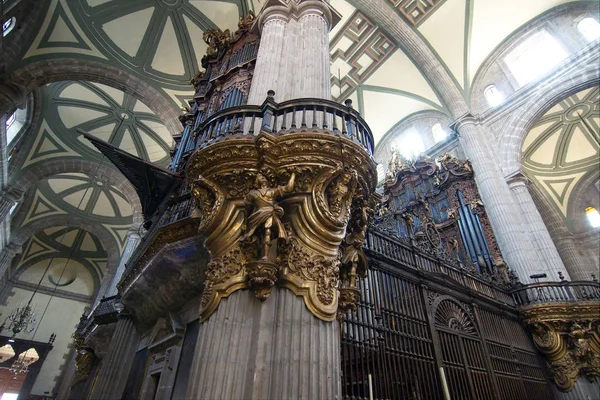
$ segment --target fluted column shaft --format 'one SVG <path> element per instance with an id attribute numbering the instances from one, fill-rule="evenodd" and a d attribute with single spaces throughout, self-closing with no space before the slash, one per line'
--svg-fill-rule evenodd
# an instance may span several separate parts
<path id="1" fill-rule="evenodd" d="M 332 26 L 332 16 L 336 12 L 324 3 L 314 2 L 308 6 L 304 4 L 298 5 L 291 1 L 290 4 L 266 8 L 259 17 L 261 32 L 261 41 L 247 104 L 262 104 L 268 90 L 274 90 L 276 94 L 275 101 L 280 102 L 293 99 L 309 97 L 327 99 L 331 99 L 329 41 L 328 34 Z"/>
<path id="2" fill-rule="evenodd" d="M 496 239 L 503 256 L 509 267 L 515 271 L 523 283 L 529 283 L 529 275 L 545 272 L 545 266 L 532 242 L 532 238 L 518 211 L 519 206 L 515 201 L 512 193 L 503 177 L 498 163 L 493 152 L 488 143 L 490 135 L 471 117 L 464 117 L 455 126 L 459 133 L 460 142 L 473 167 L 476 182 Z"/>
<path id="3" fill-rule="evenodd" d="M 95 400 L 121 399 L 121 398 L 137 347 L 139 339 L 135 327 L 133 319 L 127 315 L 120 315 L 115 328 L 108 352 L 102 361 L 90 399 Z"/>
<path id="4" fill-rule="evenodd" d="M 285 35 L 287 22 L 285 17 L 277 14 L 268 19 L 264 24 L 261 34 L 261 39 L 248 100 L 248 104 L 262 104 L 265 99 L 268 90 L 274 90 L 278 93 L 284 93 L 285 84 L 280 76 L 282 59 L 282 53 L 286 37 Z"/>
<path id="5" fill-rule="evenodd" d="M 520 207 L 521 214 L 529 229 L 533 242 L 541 257 L 543 264 L 540 268 L 546 269 L 549 280 L 555 280 L 559 279 L 558 272 L 562 272 L 565 278 L 569 281 L 570 275 L 565 266 L 535 204 L 527 186 L 527 177 L 520 175 L 511 178 L 508 183 L 511 190 L 514 195 L 516 200 Z"/>
<path id="6" fill-rule="evenodd" d="M 306 97 L 327 99 L 331 99 L 329 38 L 328 40 L 328 34 L 329 30 L 328 23 L 324 17 L 316 10 L 312 10 L 301 17 L 297 28 L 299 33 L 297 69 L 297 75 L 292 77 L 295 89 L 290 98 L 297 98 Z"/>
<path id="7" fill-rule="evenodd" d="M 222 301 L 217 311 L 201 326 L 189 379 L 190 384 L 185 398 L 196 399 L 332 399 L 340 397 L 340 336 L 338 323 L 321 321 L 309 312 L 302 299 L 286 289 L 275 287 L 268 301 L 261 303 L 248 291 L 238 291 Z"/>

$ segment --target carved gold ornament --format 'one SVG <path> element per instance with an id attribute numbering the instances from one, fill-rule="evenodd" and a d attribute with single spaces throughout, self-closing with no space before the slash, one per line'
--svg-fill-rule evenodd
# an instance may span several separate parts
<path id="1" fill-rule="evenodd" d="M 218 142 L 199 150 L 191 156 L 185 175 L 196 202 L 195 217 L 200 219 L 199 231 L 206 238 L 204 244 L 212 257 L 207 267 L 202 302 L 201 318 L 206 319 L 216 310 L 221 299 L 240 289 L 250 289 L 260 301 L 267 301 L 273 285 L 285 287 L 302 297 L 308 309 L 319 319 L 334 321 L 338 312 L 339 292 L 358 288 L 358 279 L 366 273 L 366 259 L 362 251 L 367 221 L 371 211 L 376 180 L 375 165 L 368 153 L 352 141 L 316 129 L 312 131 L 281 135 L 262 133 L 255 137 L 239 137 Z M 349 301 L 357 301 L 356 296 L 344 295 L 343 309 L 351 308 Z M 343 278 L 340 287 L 340 272 Z"/>
<path id="2" fill-rule="evenodd" d="M 534 344 L 545 355 L 550 376 L 561 391 L 570 391 L 578 378 L 582 375 L 589 377 L 600 377 L 600 319 L 598 303 L 592 302 L 574 303 L 557 303 L 533 306 L 522 310 L 525 317 L 525 322 L 533 336 Z"/>

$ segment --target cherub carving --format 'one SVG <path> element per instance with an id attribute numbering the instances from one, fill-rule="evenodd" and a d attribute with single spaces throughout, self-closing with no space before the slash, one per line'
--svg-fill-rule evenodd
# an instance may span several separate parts
<path id="1" fill-rule="evenodd" d="M 267 180 L 265 176 L 259 173 L 256 178 L 255 185 L 256 188 L 250 191 L 245 199 L 246 209 L 246 230 L 240 239 L 243 241 L 253 236 L 257 230 L 264 229 L 263 236 L 263 254 L 262 259 L 267 259 L 268 257 L 273 228 L 276 230 L 278 238 L 287 239 L 287 233 L 280 219 L 284 213 L 284 209 L 277 204 L 276 199 L 292 191 L 294 187 L 295 175 L 293 172 L 286 186 L 280 186 L 273 188 L 269 188 Z"/>

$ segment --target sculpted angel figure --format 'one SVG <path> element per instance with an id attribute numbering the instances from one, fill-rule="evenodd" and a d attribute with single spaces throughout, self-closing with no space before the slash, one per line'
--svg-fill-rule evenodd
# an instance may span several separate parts
<path id="1" fill-rule="evenodd" d="M 268 182 L 265 176 L 259 173 L 256 178 L 255 184 L 255 188 L 249 192 L 245 199 L 245 203 L 247 208 L 246 215 L 246 232 L 242 235 L 241 240 L 245 240 L 251 237 L 259 228 L 264 228 L 263 247 L 263 259 L 267 259 L 271 240 L 272 230 L 274 227 L 279 238 L 287 239 L 287 233 L 280 219 L 284 213 L 284 209 L 277 204 L 276 199 L 279 198 L 293 190 L 295 179 L 295 175 L 293 172 L 288 182 L 285 186 L 280 186 L 273 188 L 268 188 Z"/>
<path id="2" fill-rule="evenodd" d="M 354 228 L 346 237 L 345 241 L 347 246 L 345 248 L 341 259 L 342 271 L 342 282 L 347 281 L 352 289 L 356 286 L 356 278 L 357 274 L 362 277 L 366 276 L 366 270 L 368 265 L 368 261 L 363 251 L 363 246 L 366 239 L 366 234 L 368 227 L 368 212 L 370 211 L 367 207 L 363 207 L 361 211 L 361 216 Z"/>
<path id="3" fill-rule="evenodd" d="M 345 207 L 349 205 L 349 199 L 352 195 L 356 185 L 356 171 L 345 171 L 328 190 L 329 200 L 329 209 L 335 217 L 339 217 L 342 213 Z"/>

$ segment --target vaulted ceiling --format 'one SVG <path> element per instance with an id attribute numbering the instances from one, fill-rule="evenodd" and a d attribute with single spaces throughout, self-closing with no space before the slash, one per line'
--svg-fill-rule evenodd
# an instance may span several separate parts
<path id="1" fill-rule="evenodd" d="M 111 168 L 110 164 L 77 131 L 86 131 L 140 158 L 166 167 L 170 159 L 169 151 L 173 143 L 166 121 L 161 121 L 146 104 L 124 91 L 97 82 L 79 81 L 59 81 L 41 87 L 41 118 L 36 134 L 22 139 L 13 157 L 12 180 L 18 180 L 30 171 L 51 163 L 85 160 L 94 163 L 84 172 L 67 168 L 64 173 L 42 179 L 28 191 L 13 220 L 15 232 L 21 231 L 29 225 L 42 226 L 44 218 L 67 216 L 83 218 L 107 231 L 119 248 L 124 244 L 126 228 L 132 224 L 132 199 L 94 172 L 94 165 Z M 189 80 L 199 70 L 199 61 L 207 49 L 201 34 L 213 28 L 236 30 L 238 18 L 252 10 L 258 13 L 261 3 L 255 0 L 135 0 L 48 0 L 46 14 L 37 27 L 26 28 L 38 30 L 14 67 L 18 68 L 40 60 L 65 58 L 98 61 L 135 75 L 160 92 L 176 110 L 190 99 L 193 93 Z M 386 32 L 368 17 L 368 12 L 354 8 L 352 0 L 330 0 L 343 17 L 330 34 L 332 96 L 339 101 L 350 98 L 369 123 L 377 140 L 384 136 L 392 127 L 412 115 L 429 109 L 449 114 L 433 85 L 425 78 L 421 66 Z M 382 0 L 382 5 L 405 20 L 433 51 L 467 102 L 474 76 L 486 57 L 515 30 L 542 13 L 569 0 L 506 0 L 435 0 L 424 2 L 404 0 Z M 537 152 L 530 159 L 535 172 L 544 169 L 535 163 Z"/>
<path id="2" fill-rule="evenodd" d="M 600 181 L 598 161 L 600 156 L 600 88 L 594 87 L 579 92 L 565 99 L 554 106 L 539 119 L 528 133 L 523 144 L 523 167 L 526 174 L 542 191 L 558 211 L 569 227 L 573 230 L 572 217 L 584 215 L 585 209 L 576 210 L 575 197 L 586 188 L 588 177 Z"/>

